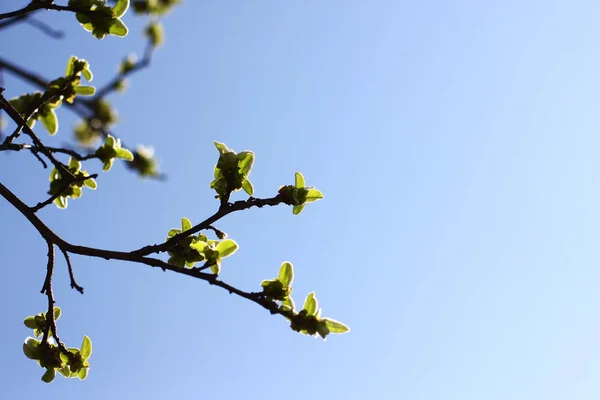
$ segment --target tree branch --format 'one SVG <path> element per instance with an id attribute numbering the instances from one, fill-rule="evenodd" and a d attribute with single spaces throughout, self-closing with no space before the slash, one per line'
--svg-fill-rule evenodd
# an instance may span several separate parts
<path id="1" fill-rule="evenodd" d="M 66 11 L 76 13 L 92 14 L 95 11 L 87 9 L 82 9 L 66 6 L 56 5 L 48 1 L 40 0 L 32 0 L 29 4 L 21 9 L 6 13 L 0 14 L 0 20 L 8 18 L 23 17 L 31 13 L 41 9 L 60 11 Z"/>
<path id="2" fill-rule="evenodd" d="M 248 209 L 254 207 L 275 206 L 283 203 L 283 198 L 279 195 L 272 198 L 260 199 L 251 197 L 247 200 L 243 200 L 232 203 L 227 203 L 219 208 L 217 212 L 210 217 L 188 230 L 175 235 L 165 242 L 160 244 L 146 246 L 132 252 L 133 254 L 144 255 L 167 251 L 179 243 L 183 239 L 188 236 L 207 229 L 213 229 L 211 225 L 223 217 L 233 212 Z"/>
<path id="3" fill-rule="evenodd" d="M 202 272 L 195 269 L 188 269 L 175 266 L 159 259 L 147 257 L 136 252 L 126 252 L 101 249 L 71 244 L 60 237 L 41 221 L 32 210 L 4 185 L 0 182 L 0 195 L 24 215 L 46 241 L 59 247 L 62 251 L 85 256 L 133 262 L 159 268 L 203 280 L 212 285 L 225 289 L 231 294 L 235 294 L 251 301 L 265 308 L 272 314 L 280 314 L 291 320 L 297 318 L 292 312 L 281 309 L 276 302 L 266 299 L 261 292 L 245 292 L 217 279 L 217 275 Z M 251 199 L 247 201 L 241 201 L 231 204 L 230 208 L 215 220 L 234 211 L 255 207 L 278 204 L 282 201 L 276 197 L 271 199 Z M 201 224 L 184 233 L 189 234 Z M 214 216 L 207 219 L 214 222 Z M 243 207 L 242 203 L 247 203 Z"/>
<path id="4" fill-rule="evenodd" d="M 63 164 L 56 160 L 50 151 L 46 148 L 33 131 L 26 123 L 20 115 L 2 94 L 5 88 L 0 88 L 0 108 L 4 109 L 12 120 L 18 125 L 22 126 L 25 131 L 31 138 L 33 142 L 42 154 L 44 154 L 61 173 L 64 177 L 69 177 L 72 181 L 76 179 L 74 175 Z"/>
<path id="5" fill-rule="evenodd" d="M 71 288 L 76 289 L 79 293 L 84 294 L 84 288 L 77 284 L 77 283 L 75 279 L 73 270 L 69 255 L 66 251 L 61 249 L 62 252 L 68 267 Z"/>

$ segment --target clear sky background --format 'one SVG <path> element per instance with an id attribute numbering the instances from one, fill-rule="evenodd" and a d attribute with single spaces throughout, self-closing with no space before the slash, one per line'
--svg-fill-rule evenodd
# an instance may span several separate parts
<path id="1" fill-rule="evenodd" d="M 165 20 L 167 44 L 155 56 L 152 67 L 134 76 L 126 95 L 113 97 L 122 119 L 114 131 L 127 142 L 154 145 L 168 182 L 140 182 L 119 164 L 98 179 L 98 190 L 70 203 L 66 211 L 49 208 L 40 213 L 46 223 L 70 242 L 127 251 L 159 240 L 185 216 L 198 223 L 218 207 L 208 186 L 217 157 L 214 140 L 257 153 L 252 177 L 257 196 L 270 197 L 298 171 L 325 194 L 325 200 L 308 206 L 299 217 L 285 206 L 230 215 L 217 225 L 238 242 L 241 249 L 224 263 L 222 277 L 246 290 L 257 290 L 262 279 L 273 278 L 284 259 L 296 265 L 294 294 L 298 303 L 314 289 L 325 314 L 350 325 L 351 333 L 322 340 L 295 334 L 283 319 L 203 282 L 133 264 L 73 256 L 77 279 L 86 290 L 84 297 L 70 289 L 62 260 L 56 268 L 55 296 L 63 311 L 59 326 L 62 340 L 77 346 L 86 333 L 93 341 L 92 369 L 86 382 L 58 378 L 49 386 L 39 380 L 44 371 L 22 354 L 21 343 L 31 332 L 21 324 L 24 317 L 45 310 L 45 297 L 39 294 L 46 266 L 46 245 L 28 222 L 5 201 L 1 201 L 0 300 L 2 307 L 0 397 L 7 399 L 54 398 L 119 399 L 211 398 L 232 399 L 528 399 L 597 399 L 600 395 L 599 203 L 600 5 L 597 1 L 328 1 L 187 1 Z M 89 59 L 97 86 L 111 79 L 122 56 L 143 50 L 142 19 L 125 16 L 132 33 L 127 38 L 98 41 L 79 27 L 72 15 L 46 11 L 37 17 L 66 31 L 66 40 L 51 40 L 27 25 L 0 31 L 0 54 L 50 78 L 61 76 L 70 54 Z M 48 173 L 30 154 L 0 155 L 0 181 L 32 204 L 46 197 Z M 49 143 L 60 144 L 70 137 L 76 118 L 60 109 L 61 132 Z M 6 74 L 7 96 L 16 96 L 32 89 Z M 15 10 L 26 1 L 2 0 L 0 11 Z M 99 173 L 101 164 L 91 160 L 86 169 Z"/>

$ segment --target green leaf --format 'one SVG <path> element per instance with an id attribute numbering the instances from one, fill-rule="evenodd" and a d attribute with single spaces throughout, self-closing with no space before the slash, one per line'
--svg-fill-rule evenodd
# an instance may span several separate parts
<path id="1" fill-rule="evenodd" d="M 92 343 L 89 337 L 88 336 L 84 336 L 81 348 L 80 353 L 81 356 L 84 361 L 88 359 L 90 356 L 92 352 Z"/>
<path id="2" fill-rule="evenodd" d="M 70 197 L 74 199 L 81 197 L 82 193 L 82 189 L 76 186 L 75 186 L 71 188 L 71 192 Z"/>
<path id="3" fill-rule="evenodd" d="M 128 33 L 128 29 L 126 25 L 119 19 L 116 19 L 110 27 L 109 32 L 110 34 L 121 37 L 125 37 Z"/>
<path id="4" fill-rule="evenodd" d="M 80 380 L 85 380 L 88 374 L 88 368 L 81 368 L 78 372 L 78 374 L 77 375 Z"/>
<path id="5" fill-rule="evenodd" d="M 148 24 L 144 32 L 146 36 L 152 45 L 152 46 L 157 47 L 163 44 L 164 38 L 163 28 L 161 24 L 156 22 L 152 22 Z"/>
<path id="6" fill-rule="evenodd" d="M 27 328 L 34 329 L 38 328 L 38 325 L 36 321 L 34 316 L 30 316 L 26 318 L 25 317 L 24 323 Z"/>
<path id="7" fill-rule="evenodd" d="M 123 16 L 127 10 L 129 6 L 129 0 L 117 0 L 117 2 L 113 8 L 113 12 L 116 18 L 119 18 Z"/>
<path id="8" fill-rule="evenodd" d="M 216 248 L 219 254 L 219 257 L 222 258 L 228 257 L 237 251 L 238 247 L 237 243 L 234 240 L 230 239 L 226 239 L 218 244 Z"/>
<path id="9" fill-rule="evenodd" d="M 56 204 L 58 208 L 63 209 L 67 208 L 68 205 L 66 197 L 60 196 L 54 200 L 55 205 Z"/>
<path id="10" fill-rule="evenodd" d="M 50 135 L 53 135 L 57 133 L 58 129 L 58 122 L 57 117 L 53 109 L 50 109 L 49 111 L 43 114 L 39 114 L 39 117 L 46 130 L 48 131 Z"/>
<path id="11" fill-rule="evenodd" d="M 253 186 L 249 180 L 248 179 L 244 179 L 242 183 L 242 187 L 245 192 L 250 196 L 252 196 L 254 191 Z"/>
<path id="12" fill-rule="evenodd" d="M 296 188 L 304 188 L 305 186 L 305 181 L 303 176 L 300 172 L 296 172 L 295 175 L 295 184 Z"/>
<path id="13" fill-rule="evenodd" d="M 92 86 L 76 86 L 75 85 L 74 90 L 77 95 L 87 96 L 91 96 L 95 94 L 96 88 Z"/>
<path id="14" fill-rule="evenodd" d="M 54 318 L 56 322 L 60 317 L 61 315 L 61 309 L 58 307 L 54 307 L 53 312 L 54 310 Z"/>
<path id="15" fill-rule="evenodd" d="M 224 154 L 229 151 L 229 150 L 225 144 L 218 142 L 215 141 L 214 144 L 217 149 L 220 153 L 220 154 Z"/>
<path id="16" fill-rule="evenodd" d="M 300 205 L 297 205 L 293 206 L 293 214 L 295 215 L 299 215 L 297 214 L 301 213 L 305 206 L 304 204 Z"/>
<path id="17" fill-rule="evenodd" d="M 74 65 L 77 60 L 77 57 L 73 56 L 71 56 L 68 61 L 65 73 L 65 77 L 66 75 L 67 77 L 73 74 L 74 72 Z"/>
<path id="18" fill-rule="evenodd" d="M 184 217 L 181 219 L 182 231 L 186 231 L 192 228 L 192 224 L 190 220 L 187 218 Z"/>
<path id="19" fill-rule="evenodd" d="M 70 377 L 72 373 L 70 369 L 69 365 L 65 365 L 64 367 L 58 370 L 59 373 L 64 376 L 68 378 Z M 63 358 L 63 354 L 61 352 L 61 358 Z"/>
<path id="20" fill-rule="evenodd" d="M 295 304 L 292 298 L 290 297 L 288 297 L 282 301 L 282 305 L 284 309 L 289 309 L 289 311 L 294 311 L 295 309 Z"/>
<path id="21" fill-rule="evenodd" d="M 115 147 L 116 140 L 112 135 L 108 135 L 106 138 L 105 142 L 105 146 L 108 147 L 112 148 Z"/>
<path id="22" fill-rule="evenodd" d="M 284 262 L 281 266 L 279 272 L 278 278 L 281 283 L 285 286 L 290 286 L 293 280 L 293 268 L 292 264 L 288 262 Z"/>
<path id="23" fill-rule="evenodd" d="M 334 333 L 339 334 L 347 332 L 350 330 L 347 326 L 340 322 L 332 319 L 326 318 L 325 318 L 321 321 L 324 321 L 327 327 L 331 333 Z"/>
<path id="24" fill-rule="evenodd" d="M 213 274 L 217 275 L 219 274 L 221 269 L 221 265 L 220 262 L 216 262 L 216 263 L 211 265 L 210 267 Z"/>
<path id="25" fill-rule="evenodd" d="M 28 337 L 25 341 L 23 345 L 23 351 L 26 356 L 27 357 L 31 359 L 36 360 L 40 359 L 41 355 L 41 351 L 39 347 L 40 342 L 35 339 L 31 337 Z"/>
<path id="26" fill-rule="evenodd" d="M 180 229 L 170 229 L 168 233 L 168 237 L 172 237 L 182 232 L 181 231 Z"/>
<path id="27" fill-rule="evenodd" d="M 90 189 L 94 190 L 97 188 L 97 184 L 95 180 L 93 178 L 89 178 L 84 181 L 84 185 Z"/>
<path id="28" fill-rule="evenodd" d="M 316 201 L 323 198 L 323 194 L 318 190 L 314 189 L 309 189 L 308 188 L 305 202 L 308 203 Z"/>
<path id="29" fill-rule="evenodd" d="M 53 381 L 56 375 L 56 370 L 53 368 L 49 368 L 44 374 L 42 377 L 42 381 L 49 383 Z"/>
<path id="30" fill-rule="evenodd" d="M 215 180 L 220 178 L 222 177 L 222 173 L 220 169 L 215 164 L 214 172 L 214 176 Z"/>
<path id="31" fill-rule="evenodd" d="M 250 151 L 243 151 L 238 154 L 238 168 L 240 173 L 245 176 L 249 174 L 252 168 L 254 161 L 254 153 Z"/>
<path id="32" fill-rule="evenodd" d="M 322 321 L 318 321 L 316 325 L 316 330 L 319 336 L 320 336 L 325 340 L 327 335 L 331 332 L 325 322 L 321 320 Z"/>
<path id="33" fill-rule="evenodd" d="M 312 293 L 309 293 L 306 299 L 304 304 L 303 309 L 307 311 L 307 315 L 311 315 L 311 316 L 316 314 L 318 306 L 318 303 L 316 298 L 314 292 L 310 292 Z"/>
<path id="34" fill-rule="evenodd" d="M 103 171 L 109 171 L 112 167 L 114 163 L 114 158 L 111 158 L 104 163 L 103 167 Z"/>
<path id="35" fill-rule="evenodd" d="M 73 170 L 78 171 L 81 169 L 81 162 L 74 158 L 70 158 L 69 162 L 68 167 Z"/>
<path id="36" fill-rule="evenodd" d="M 82 70 L 82 74 L 88 82 L 91 82 L 93 79 L 93 74 L 90 69 L 86 67 Z"/>
<path id="37" fill-rule="evenodd" d="M 192 248 L 197 250 L 198 252 L 203 253 L 208 246 L 208 243 L 204 241 L 200 241 L 193 243 L 189 246 Z"/>
<path id="38" fill-rule="evenodd" d="M 116 154 L 118 158 L 123 159 L 127 161 L 133 161 L 134 159 L 133 153 L 130 151 L 126 149 L 122 148 L 118 148 L 117 150 L 116 148 Z"/>

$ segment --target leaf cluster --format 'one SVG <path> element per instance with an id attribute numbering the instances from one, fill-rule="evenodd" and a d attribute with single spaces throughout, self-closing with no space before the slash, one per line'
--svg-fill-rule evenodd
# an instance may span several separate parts
<path id="1" fill-rule="evenodd" d="M 88 360 L 92 352 L 92 344 L 89 336 L 84 336 L 82 344 L 80 348 L 62 348 L 52 338 L 52 333 L 50 329 L 47 313 L 43 314 L 42 313 L 25 318 L 24 323 L 26 327 L 33 329 L 35 337 L 27 337 L 23 345 L 23 351 L 26 357 L 37 361 L 40 366 L 46 370 L 42 377 L 43 382 L 49 383 L 53 381 L 57 372 L 68 378 L 78 378 L 82 380 L 87 377 L 90 365 Z M 54 307 L 53 312 L 55 321 L 59 319 L 61 311 L 59 307 Z M 43 339 L 36 339 L 43 335 Z"/>

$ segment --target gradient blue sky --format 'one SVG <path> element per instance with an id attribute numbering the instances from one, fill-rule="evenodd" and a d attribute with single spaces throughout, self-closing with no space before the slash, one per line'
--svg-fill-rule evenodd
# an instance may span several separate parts
<path id="1" fill-rule="evenodd" d="M 73 257 L 77 278 L 86 289 L 84 297 L 69 289 L 65 267 L 59 263 L 55 280 L 57 301 L 64 310 L 59 327 L 63 340 L 78 346 L 84 333 L 93 339 L 92 369 L 86 382 L 58 379 L 49 387 L 38 379 L 44 371 L 22 355 L 21 342 L 31 332 L 21 324 L 24 317 L 44 310 L 46 301 L 40 293 L 46 262 L 45 244 L 21 215 L 4 202 L 0 211 L 3 229 L 0 302 L 2 306 L 0 398 L 162 399 L 166 398 L 325 399 L 597 399 L 600 394 L 599 238 L 600 214 L 598 110 L 600 106 L 600 4 L 596 1 L 330 1 L 324 2 L 276 1 L 228 2 L 188 1 L 165 20 L 167 43 L 155 56 L 152 68 L 133 77 L 126 95 L 113 97 L 122 119 L 114 131 L 128 143 L 153 144 L 169 182 L 140 182 L 119 165 L 98 180 L 99 189 L 71 202 L 66 212 L 47 208 L 40 215 L 60 236 L 77 243 L 127 250 L 158 241 L 185 215 L 197 223 L 218 207 L 208 186 L 217 154 L 211 141 L 220 140 L 237 150 L 250 149 L 257 153 L 252 179 L 258 196 L 269 197 L 298 170 L 327 197 L 294 217 L 289 208 L 253 210 L 228 217 L 217 225 L 240 243 L 240 251 L 224 263 L 222 278 L 251 291 L 264 279 L 273 277 L 284 259 L 296 266 L 295 295 L 297 302 L 314 289 L 326 315 L 346 322 L 353 332 L 323 341 L 294 334 L 284 320 L 206 283 L 132 264 Z M 0 32 L 0 54 L 51 77 L 60 76 L 70 54 L 89 59 L 98 86 L 111 79 L 122 56 L 142 49 L 142 21 L 130 15 L 125 18 L 132 31 L 128 38 L 97 41 L 80 29 L 72 15 L 47 12 L 38 17 L 65 29 L 68 38 L 56 42 L 25 25 Z M 0 156 L 1 182 L 33 204 L 45 195 L 48 173 L 27 153 Z M 60 110 L 61 132 L 49 142 L 63 144 L 76 120 L 65 110 Z M 7 95 L 17 96 L 31 88 L 6 75 Z M 1 1 L 0 11 L 13 10 L 26 1 Z M 101 165 L 93 160 L 86 169 L 99 172 Z"/>

